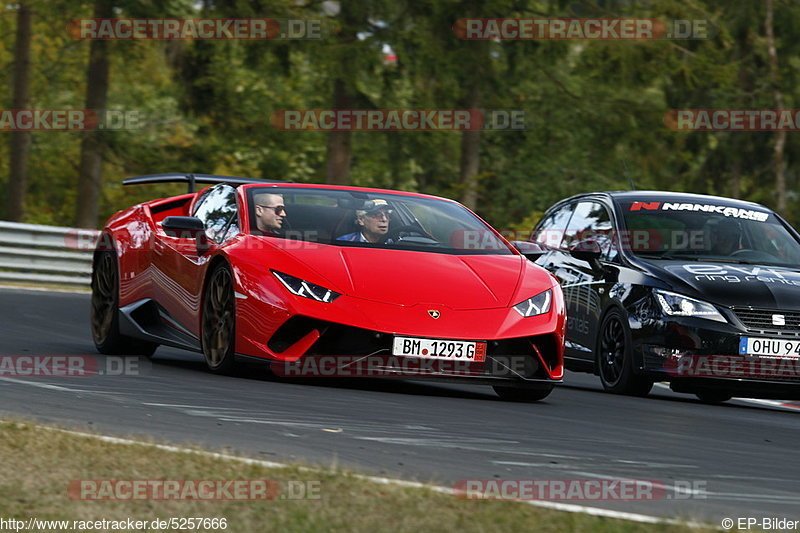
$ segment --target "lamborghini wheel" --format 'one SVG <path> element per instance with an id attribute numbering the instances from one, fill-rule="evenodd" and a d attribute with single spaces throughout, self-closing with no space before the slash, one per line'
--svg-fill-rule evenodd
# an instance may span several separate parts
<path id="1" fill-rule="evenodd" d="M 207 366 L 213 373 L 228 373 L 232 371 L 235 364 L 235 308 L 233 280 L 230 270 L 226 265 L 218 265 L 210 274 L 204 293 L 204 298 L 202 322 L 202 347 Z"/>
<path id="2" fill-rule="evenodd" d="M 115 251 L 97 251 L 94 256 L 91 284 L 92 289 L 90 319 L 93 339 L 97 350 L 101 353 L 109 355 L 142 355 L 150 357 L 157 348 L 158 344 L 131 338 L 120 333 L 119 326 L 119 278 L 116 255 Z"/>

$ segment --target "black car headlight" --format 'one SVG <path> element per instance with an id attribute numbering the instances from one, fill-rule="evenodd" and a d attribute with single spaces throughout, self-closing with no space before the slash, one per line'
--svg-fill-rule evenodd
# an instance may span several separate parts
<path id="1" fill-rule="evenodd" d="M 683 316 L 703 318 L 720 322 L 728 322 L 725 318 L 712 304 L 678 294 L 662 290 L 654 289 L 654 294 L 664 314 L 672 316 Z"/>
<path id="2" fill-rule="evenodd" d="M 341 295 L 341 294 L 326 288 L 287 274 L 273 270 L 270 270 L 273 274 L 292 294 L 318 301 L 328 303 L 332 302 Z"/>
<path id="3" fill-rule="evenodd" d="M 514 309 L 524 317 L 528 317 L 540 315 L 549 312 L 552 299 L 552 291 L 549 289 L 523 301 L 513 306 Z"/>

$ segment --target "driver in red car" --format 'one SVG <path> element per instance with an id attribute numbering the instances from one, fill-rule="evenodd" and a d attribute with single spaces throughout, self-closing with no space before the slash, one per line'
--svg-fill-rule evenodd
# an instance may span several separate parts
<path id="1" fill-rule="evenodd" d="M 392 211 L 387 201 L 382 199 L 374 199 L 365 201 L 361 209 L 356 211 L 356 222 L 360 227 L 360 231 L 355 232 L 340 236 L 336 240 L 343 241 L 371 243 L 378 243 L 383 242 L 388 232 Z"/>

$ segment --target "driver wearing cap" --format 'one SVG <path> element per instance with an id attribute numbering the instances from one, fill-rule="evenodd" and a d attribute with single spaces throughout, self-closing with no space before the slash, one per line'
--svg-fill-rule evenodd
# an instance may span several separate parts
<path id="1" fill-rule="evenodd" d="M 356 222 L 361 230 L 341 236 L 336 240 L 343 241 L 371 243 L 380 243 L 386 236 L 389 229 L 389 224 L 392 212 L 387 201 L 383 199 L 375 199 L 365 201 L 361 209 L 356 210 Z"/>

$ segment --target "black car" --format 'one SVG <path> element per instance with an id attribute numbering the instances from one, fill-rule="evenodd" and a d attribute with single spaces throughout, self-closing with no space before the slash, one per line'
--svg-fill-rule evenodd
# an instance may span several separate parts
<path id="1" fill-rule="evenodd" d="M 791 399 L 800 398 L 800 234 L 776 213 L 758 204 L 714 196 L 652 191 L 625 191 L 582 194 L 563 200 L 549 209 L 536 227 L 529 243 L 516 243 L 521 250 L 560 280 L 567 304 L 566 368 L 598 374 L 606 391 L 646 396 L 656 381 L 669 381 L 673 391 L 696 394 L 704 402 L 721 402 L 734 396 Z"/>

